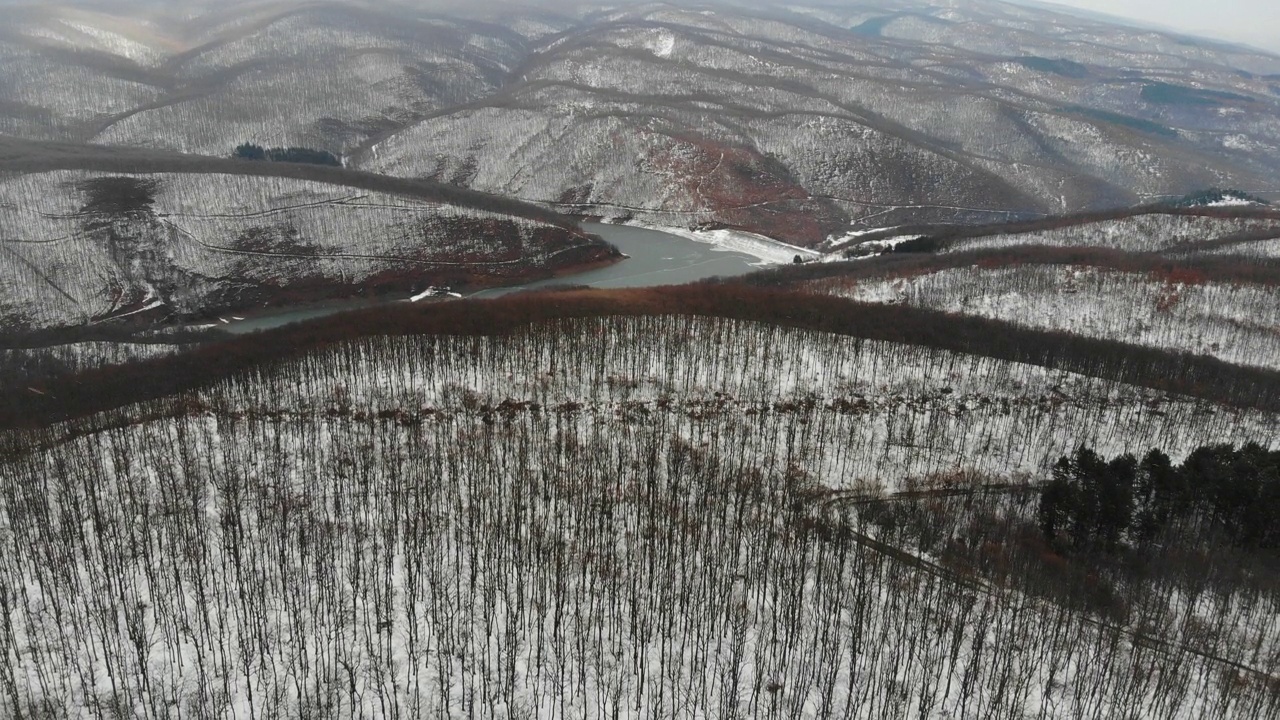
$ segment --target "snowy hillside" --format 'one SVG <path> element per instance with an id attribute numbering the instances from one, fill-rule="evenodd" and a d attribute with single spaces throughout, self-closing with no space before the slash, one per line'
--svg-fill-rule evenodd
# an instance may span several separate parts
<path id="1" fill-rule="evenodd" d="M 147 312 L 147 317 L 177 319 L 202 316 L 213 311 L 369 293 L 399 292 L 407 297 L 431 285 L 491 284 L 551 272 L 563 266 L 608 257 L 613 250 L 577 231 L 539 221 L 462 206 L 285 177 L 176 173 L 116 174 L 86 171 L 56 171 L 11 175 L 0 181 L 0 319 L 9 331 L 94 324 Z"/>
<path id="2" fill-rule="evenodd" d="M 971 717 L 1098 713 L 1156 718 L 1270 716 L 1280 708 L 1265 679 L 1278 671 L 1274 597 L 1163 586 L 1126 620 L 1070 608 L 949 570 L 858 501 L 903 490 L 1020 481 L 1081 441 L 1114 451 L 1159 443 L 1181 454 L 1200 442 L 1275 436 L 1276 418 L 1032 367 L 931 350 L 725 320 L 661 317 L 564 321 L 498 337 L 373 338 L 336 347 L 190 395 L 148 419 L 80 432 L 6 456 L 0 469 L 0 557 L 7 622 L 0 626 L 0 710 L 5 714 L 229 715 L 418 717 L 442 713 L 539 718 L 716 716 Z M 954 518 L 939 531 L 962 533 Z"/>
<path id="3" fill-rule="evenodd" d="M 1013 322 L 1032 327 L 1215 356 L 1232 363 L 1280 368 L 1280 295 L 1274 285 L 1208 282 L 1194 276 L 1161 278 L 1150 273 L 1134 273 L 1084 266 L 1061 265 L 1031 266 L 997 268 L 967 267 L 904 277 L 888 277 L 845 284 L 838 281 L 829 285 L 836 294 L 860 301 L 898 303 Z"/>
<path id="4" fill-rule="evenodd" d="M 1097 221 L 1055 223 L 1056 227 L 1026 231 L 1015 229 L 988 234 L 973 232 L 971 237 L 945 241 L 942 248 L 947 252 L 984 249 L 1013 248 L 1027 246 L 1072 247 L 1099 247 L 1133 253 L 1162 253 L 1168 255 L 1216 250 L 1233 254 L 1247 254 L 1240 251 L 1256 242 L 1264 244 L 1280 235 L 1280 216 L 1272 214 L 1234 214 L 1229 212 L 1200 214 L 1139 212 L 1118 219 Z"/>
<path id="5" fill-rule="evenodd" d="M 1237 364 L 1280 369 L 1280 297 L 1276 288 L 1275 248 L 1280 237 L 1280 218 L 1266 210 L 1231 212 L 1221 207 L 1193 211 L 1143 212 L 1102 220 L 1061 219 L 1034 227 L 945 228 L 933 233 L 904 236 L 891 254 L 869 257 L 886 249 L 885 241 L 851 237 L 843 252 L 859 259 L 850 264 L 825 266 L 816 276 L 794 275 L 794 282 L 812 291 L 866 302 L 905 305 L 1004 321 L 1021 326 L 1216 357 Z M 777 282 L 793 282 L 784 271 Z"/>
<path id="6" fill-rule="evenodd" d="M 238 3 L 231 6 L 191 5 L 188 14 L 154 19 L 155 10 L 115 6 L 98 13 L 54 5 L 20 9 L 12 26 L 0 35 L 0 52 L 9 71 L 0 84 L 0 130 L 23 137 L 124 144 L 225 156 L 240 142 L 317 147 L 341 154 L 370 137 L 398 127 L 440 107 L 463 103 L 491 93 L 524 53 L 525 37 L 494 26 L 431 17 L 402 8 L 377 9 L 333 4 Z"/>
<path id="7" fill-rule="evenodd" d="M 224 156 L 240 143 L 250 141 L 276 146 L 306 146 L 344 154 L 370 137 L 395 129 L 439 108 L 465 103 L 491 93 L 524 53 L 524 38 L 510 32 L 478 37 L 468 24 L 345 6 L 287 7 L 248 32 L 202 46 L 175 59 L 172 68 L 181 89 L 163 102 L 114 119 L 89 140 L 99 143 L 137 145 Z"/>
<path id="8" fill-rule="evenodd" d="M 0 20 L 0 718 L 327 720 L 331 718 L 941 720 L 1278 720 L 1280 706 L 1280 210 L 1280 56 L 1077 16 L 1049 4 L 978 0 L 438 3 L 357 0 L 14 1 Z"/>

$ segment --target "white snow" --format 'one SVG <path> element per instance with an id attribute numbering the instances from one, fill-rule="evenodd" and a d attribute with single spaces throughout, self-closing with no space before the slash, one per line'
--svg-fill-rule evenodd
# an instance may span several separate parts
<path id="1" fill-rule="evenodd" d="M 657 57 L 666 58 L 670 58 L 675 46 L 675 36 L 669 32 L 662 32 L 655 37 L 647 40 L 644 46 Z"/>
<path id="2" fill-rule="evenodd" d="M 808 260 L 820 257 L 821 253 L 805 248 L 792 245 L 758 234 L 737 230 L 724 229 L 708 230 L 694 230 L 686 228 L 647 225 L 638 223 L 626 223 L 639 227 L 644 227 L 713 246 L 717 249 L 742 253 L 756 258 L 759 262 L 754 264 L 761 266 L 792 263 L 797 255 Z"/>
<path id="3" fill-rule="evenodd" d="M 868 256 L 891 250 L 895 248 L 903 243 L 921 238 L 923 235 L 916 234 L 912 235 L 903 235 L 886 237 L 878 240 L 870 241 L 858 245 L 857 248 L 869 250 Z"/>
<path id="4" fill-rule="evenodd" d="M 1230 207 L 1253 206 L 1258 204 L 1245 198 L 1228 196 L 1220 200 L 1205 205 L 1208 207 Z"/>
<path id="5" fill-rule="evenodd" d="M 95 322 L 102 322 L 106 320 L 111 320 L 126 317 L 148 311 L 159 307 L 165 305 L 165 301 L 158 299 L 154 299 L 140 307 L 131 311 L 103 318 Z"/>
<path id="6" fill-rule="evenodd" d="M 902 226 L 890 226 L 860 229 L 856 230 L 850 230 L 841 235 L 832 235 L 827 238 L 825 246 L 833 246 L 849 242 L 870 235 L 894 230 Z"/>
<path id="7" fill-rule="evenodd" d="M 1272 287 L 1251 283 L 1193 282 L 1084 266 L 1030 265 L 990 268 L 971 266 L 845 282 L 839 278 L 814 281 L 809 287 L 865 302 L 912 305 L 964 315 L 996 319 L 1024 326 L 1217 357 L 1230 363 L 1275 368 L 1280 355 L 1280 298 Z"/>
<path id="8" fill-rule="evenodd" d="M 118 297 L 141 298 L 140 305 L 156 299 L 155 283 L 171 271 L 175 277 L 226 278 L 273 283 L 309 276 L 354 283 L 385 269 L 403 266 L 407 259 L 428 268 L 463 263 L 474 266 L 559 262 L 533 232 L 539 223 L 468 208 L 294 179 L 210 174 L 152 174 L 136 176 L 157 183 L 152 217 L 118 223 L 116 229 L 137 243 L 139 257 L 147 257 L 145 272 L 110 255 L 105 245 L 82 226 L 78 184 L 105 176 L 104 172 L 58 171 L 15 175 L 0 179 L 0 237 L 23 262 L 0 262 L 0 292 L 9 313 L 36 327 L 79 324 L 116 312 Z M 516 259 L 475 232 L 457 232 L 458 224 L 478 219 L 507 222 L 520 239 L 520 254 Z M 166 294 L 163 300 L 180 312 L 195 310 L 204 303 L 219 281 L 181 281 L 185 291 Z M 275 242 L 298 243 L 314 248 L 315 254 L 303 258 L 272 249 Z M 266 249 L 242 248 L 237 240 L 247 232 L 270 237 Z M 111 291 L 113 287 L 133 289 L 127 295 Z"/>

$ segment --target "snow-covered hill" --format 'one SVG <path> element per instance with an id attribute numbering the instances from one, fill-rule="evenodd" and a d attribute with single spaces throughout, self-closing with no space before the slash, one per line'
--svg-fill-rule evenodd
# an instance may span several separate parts
<path id="1" fill-rule="evenodd" d="M 372 136 L 397 128 L 427 113 L 489 94 L 524 54 L 525 37 L 497 26 L 431 16 L 405 8 L 344 5 L 340 3 L 236 3 L 231 6 L 193 5 L 159 18 L 154 8 L 107 7 L 100 12 L 54 5 L 20 9 L 0 39 L 0 51 L 8 71 L 0 86 L 0 130 L 28 138 L 116 143 L 224 156 L 241 142 L 319 148 L 342 154 Z"/>
<path id="2" fill-rule="evenodd" d="M 1129 272 L 1086 265 L 1025 265 L 996 268 L 973 266 L 907 276 L 860 280 L 846 285 L 836 280 L 832 286 L 834 293 L 860 301 L 898 303 L 1012 322 L 1026 326 L 1214 356 L 1232 363 L 1280 368 L 1280 293 L 1274 285 L 1205 280 L 1192 274 L 1163 276 L 1149 272 Z"/>
<path id="3" fill-rule="evenodd" d="M 937 255 L 887 255 L 823 269 L 820 278 L 799 281 L 811 290 L 868 302 L 907 305 L 1000 320 L 1023 326 L 1217 357 L 1231 363 L 1280 369 L 1280 301 L 1273 262 L 1280 232 L 1280 216 L 1264 210 L 1242 210 L 1236 215 L 1223 206 L 1192 211 L 1143 212 L 1102 220 L 1062 219 L 1037 229 L 1020 226 L 944 230 L 895 244 L 896 250 L 929 250 Z M 855 238 L 845 252 L 860 255 L 859 242 L 879 252 L 885 242 Z"/>
<path id="4" fill-rule="evenodd" d="M 334 4 L 286 6 L 233 36 L 204 44 L 172 59 L 169 68 L 179 89 L 164 101 L 112 119 L 91 138 L 92 142 L 148 146 L 213 155 L 225 155 L 242 142 L 324 149 L 342 155 L 370 138 L 397 128 L 441 108 L 461 104 L 489 95 L 524 54 L 525 38 L 513 32 L 451 20 Z"/>
<path id="5" fill-rule="evenodd" d="M 361 294 L 400 293 L 407 297 L 431 285 L 493 284 L 553 272 L 563 267 L 609 258 L 614 251 L 570 226 L 462 205 L 295 178 L 214 173 L 108 173 L 75 169 L 11 175 L 0 181 L 0 322 L 10 331 L 95 324 L 145 313 L 151 318 L 190 318 L 216 311 Z"/>
<path id="6" fill-rule="evenodd" d="M 1172 256 L 1212 251 L 1240 254 L 1246 246 L 1256 243 L 1266 244 L 1271 238 L 1280 237 L 1280 216 L 1269 213 L 1200 213 L 1136 212 L 1119 218 L 1096 221 L 1067 221 L 1051 223 L 1054 227 L 1024 231 L 1015 226 L 1008 230 L 996 228 L 990 233 L 975 231 L 964 237 L 946 241 L 942 249 L 947 252 L 1032 246 L 1065 247 L 1094 247 L 1133 253 L 1159 253 Z"/>

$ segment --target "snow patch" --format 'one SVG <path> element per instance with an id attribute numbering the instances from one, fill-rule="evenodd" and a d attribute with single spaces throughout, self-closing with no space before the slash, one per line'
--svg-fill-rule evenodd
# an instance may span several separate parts
<path id="1" fill-rule="evenodd" d="M 1259 205 L 1255 202 L 1244 198 L 1227 196 L 1220 200 L 1206 204 L 1205 207 L 1229 207 L 1252 206 Z"/>
<path id="2" fill-rule="evenodd" d="M 103 318 L 102 321 L 108 320 L 112 320 L 130 316 L 145 312 L 165 305 L 165 301 L 158 299 L 154 299 L 135 310 L 111 316 L 107 318 Z"/>
<path id="3" fill-rule="evenodd" d="M 909 241 L 916 240 L 924 236 L 919 234 L 891 236 L 864 242 L 847 248 L 841 253 L 833 253 L 832 255 L 836 260 L 851 259 L 860 259 L 874 256 L 891 251 L 901 244 Z"/>
<path id="4" fill-rule="evenodd" d="M 827 245 L 834 245 L 850 241 L 873 234 L 894 230 L 902 226 L 886 226 L 888 227 L 871 228 L 856 230 L 851 230 L 839 236 L 833 234 L 827 238 Z"/>
<path id="5" fill-rule="evenodd" d="M 806 260 L 820 257 L 821 253 L 808 249 L 784 243 L 762 235 L 743 231 L 726 229 L 706 230 L 693 230 L 685 228 L 657 226 L 652 227 L 634 223 L 635 227 L 644 227 L 713 246 L 718 250 L 738 252 L 755 257 L 759 262 L 753 264 L 760 266 L 792 263 L 797 255 Z"/>
<path id="6" fill-rule="evenodd" d="M 420 293 L 414 295 L 407 300 L 410 302 L 417 302 L 424 299 L 432 297 L 446 297 L 459 298 L 463 296 L 458 293 L 450 291 L 447 287 L 444 288 L 432 286 L 427 288 Z"/>
<path id="7" fill-rule="evenodd" d="M 1246 151 L 1256 149 L 1258 143 L 1252 142 L 1248 136 L 1241 134 L 1233 134 L 1223 138 L 1221 143 L 1223 147 L 1229 149 Z"/>
<path id="8" fill-rule="evenodd" d="M 656 37 L 645 42 L 645 48 L 651 52 L 656 56 L 663 58 L 669 58 L 674 50 L 675 44 L 675 35 L 669 32 L 661 32 Z"/>

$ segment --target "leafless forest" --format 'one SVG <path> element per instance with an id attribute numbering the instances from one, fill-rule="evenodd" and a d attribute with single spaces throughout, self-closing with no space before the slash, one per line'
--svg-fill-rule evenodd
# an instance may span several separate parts
<path id="1" fill-rule="evenodd" d="M 1099 585 L 1072 601 L 1018 579 L 1062 558 L 1014 554 L 1016 532 L 1034 522 L 1037 469 L 1086 442 L 1112 454 L 1161 446 L 1177 457 L 1204 443 L 1274 437 L 1274 417 L 1015 363 L 748 322 L 663 316 L 552 321 L 504 336 L 371 338 L 263 366 L 201 391 L 115 413 L 116 420 L 8 435 L 0 489 L 0 616 L 0 709 L 10 717 L 422 717 L 665 717 L 698 714 L 725 717 L 1264 717 L 1280 712 L 1277 588 L 1261 582 L 1188 582 L 1173 573 L 1128 586 Z M 996 516 L 1010 531 L 970 544 L 994 569 L 960 562 L 942 547 L 964 544 Z"/>

